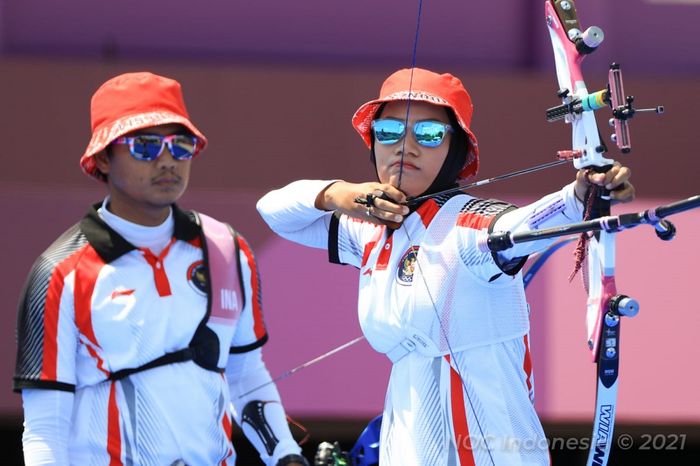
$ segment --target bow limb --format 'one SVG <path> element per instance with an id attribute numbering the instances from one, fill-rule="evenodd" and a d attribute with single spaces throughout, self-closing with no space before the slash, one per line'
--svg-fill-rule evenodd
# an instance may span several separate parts
<path id="1" fill-rule="evenodd" d="M 574 0 L 545 0 L 545 16 L 553 48 L 560 96 L 565 105 L 577 100 L 585 101 L 589 95 L 582 73 L 581 65 L 586 55 L 592 53 L 604 39 L 603 31 L 594 26 L 582 32 L 577 18 Z M 604 167 L 615 162 L 602 156 L 606 149 L 601 143 L 594 115 L 592 111 L 583 111 L 579 113 L 570 113 L 566 115 L 566 121 L 572 124 L 572 147 L 574 151 L 580 151 L 580 156 L 573 160 L 576 168 L 584 168 L 593 166 Z"/>
<path id="2" fill-rule="evenodd" d="M 620 336 L 620 316 L 611 312 L 610 303 L 617 295 L 615 280 L 615 234 L 604 231 L 593 237 L 589 246 L 588 265 L 589 300 L 587 313 L 588 343 L 593 359 L 597 364 L 597 378 L 596 401 L 592 436 L 587 465 L 606 466 L 611 451 L 616 407 L 619 366 Z"/>

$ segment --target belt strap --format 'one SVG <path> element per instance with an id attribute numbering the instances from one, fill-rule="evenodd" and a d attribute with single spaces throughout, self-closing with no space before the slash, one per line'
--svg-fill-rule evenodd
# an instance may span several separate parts
<path id="1" fill-rule="evenodd" d="M 114 372 L 110 373 L 108 379 L 113 381 L 122 379 L 136 373 L 164 365 L 188 361 L 192 360 L 201 367 L 218 372 L 222 372 L 225 370 L 217 367 L 211 367 L 207 364 L 206 358 L 202 357 L 207 350 L 196 345 L 166 354 L 141 366 L 134 368 L 127 368 Z"/>
<path id="2" fill-rule="evenodd" d="M 175 352 L 169 353 L 136 368 L 129 368 L 110 373 L 109 380 L 118 380 L 138 372 L 168 364 L 187 361 L 191 360 L 195 358 L 195 348 L 186 348 Z"/>
<path id="3" fill-rule="evenodd" d="M 406 338 L 385 354 L 390 359 L 392 363 L 396 363 L 404 357 L 416 349 L 416 343 L 410 338 Z"/>

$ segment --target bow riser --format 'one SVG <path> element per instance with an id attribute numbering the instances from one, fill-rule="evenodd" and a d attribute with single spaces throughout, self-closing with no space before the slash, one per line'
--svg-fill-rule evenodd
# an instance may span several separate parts
<path id="1" fill-rule="evenodd" d="M 601 336 L 606 314 L 610 311 L 610 300 L 617 295 L 615 280 L 615 247 L 614 236 L 606 232 L 601 232 L 598 239 L 594 236 L 590 239 L 588 259 L 588 287 L 589 297 L 587 309 L 588 344 L 593 362 L 598 362 L 599 348 L 601 341 Z"/>

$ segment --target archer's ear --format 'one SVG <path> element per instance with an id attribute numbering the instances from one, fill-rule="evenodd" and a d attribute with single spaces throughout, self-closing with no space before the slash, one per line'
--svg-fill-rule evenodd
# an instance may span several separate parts
<path id="1" fill-rule="evenodd" d="M 110 158 L 104 149 L 98 153 L 94 155 L 95 161 L 96 166 L 99 171 L 106 176 L 109 172 L 110 168 Z"/>

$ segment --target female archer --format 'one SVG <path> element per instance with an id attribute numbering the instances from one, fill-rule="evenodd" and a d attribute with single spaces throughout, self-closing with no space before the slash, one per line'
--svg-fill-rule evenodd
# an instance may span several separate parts
<path id="1" fill-rule="evenodd" d="M 533 405 L 533 383 L 528 342 L 529 318 L 520 270 L 528 256 L 547 247 L 553 240 L 523 243 L 501 253 L 492 253 L 483 245 L 487 232 L 541 229 L 582 220 L 585 191 L 594 183 L 614 190 L 610 197 L 621 202 L 634 198 L 629 169 L 616 165 L 606 173 L 595 174 L 579 169 L 574 182 L 532 204 L 518 208 L 502 201 L 479 199 L 463 192 L 440 193 L 478 172 L 479 146 L 470 126 L 473 110 L 470 96 L 458 78 L 417 68 L 400 70 L 385 79 L 378 98 L 365 103 L 353 114 L 352 123 L 370 150 L 378 181 L 362 183 L 339 181 L 300 180 L 265 195 L 257 204 L 258 211 L 274 232 L 287 239 L 315 248 L 328 248 L 330 262 L 353 265 L 359 269 L 358 317 L 366 339 L 376 351 L 386 354 L 393 364 L 385 401 L 380 442 L 380 465 L 536 465 L 549 464 L 546 439 Z M 418 204 L 411 199 L 434 194 Z"/>

